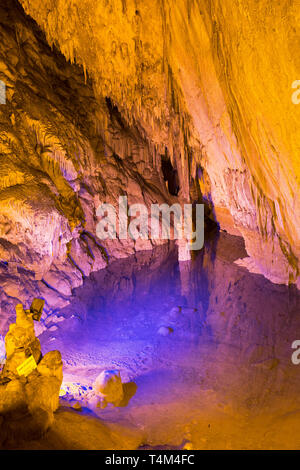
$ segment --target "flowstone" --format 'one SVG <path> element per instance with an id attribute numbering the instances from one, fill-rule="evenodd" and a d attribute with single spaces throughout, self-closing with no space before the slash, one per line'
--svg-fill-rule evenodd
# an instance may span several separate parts
<path id="1" fill-rule="evenodd" d="M 25 311 L 19 303 L 16 307 L 16 323 L 10 325 L 9 330 L 5 338 L 6 360 L 3 370 L 0 376 L 0 445 L 10 445 L 21 440 L 37 439 L 48 430 L 54 419 L 54 413 L 59 405 L 59 393 L 63 376 L 61 355 L 59 351 L 51 351 L 42 357 L 40 342 L 35 336 L 33 316 L 29 311 Z"/>

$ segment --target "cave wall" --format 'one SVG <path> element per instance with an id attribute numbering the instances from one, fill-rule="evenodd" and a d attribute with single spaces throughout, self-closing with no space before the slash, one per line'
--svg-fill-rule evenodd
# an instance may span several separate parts
<path id="1" fill-rule="evenodd" d="M 68 60 L 81 64 L 93 81 L 96 97 L 109 96 L 129 122 L 139 125 L 148 141 L 161 150 L 166 146 L 172 158 L 177 162 L 181 184 L 181 196 L 184 201 L 192 196 L 195 179 L 199 181 L 203 197 L 211 207 L 221 228 L 244 237 L 249 258 L 245 263 L 253 270 L 262 273 L 275 282 L 295 282 L 298 276 L 299 242 L 299 153 L 298 128 L 300 109 L 291 100 L 293 83 L 299 70 L 299 12 L 296 1 L 282 2 L 247 0 L 243 1 L 195 0 L 117 0 L 111 1 L 73 0 L 67 3 L 61 0 L 20 0 L 26 12 L 32 16 L 45 32 L 49 44 L 56 44 Z"/>
<path id="2" fill-rule="evenodd" d="M 96 99 L 91 81 L 85 77 L 81 67 L 69 63 L 59 51 L 51 49 L 34 21 L 26 16 L 18 2 L 3 0 L 0 6 L 0 78 L 6 85 L 6 103 L 0 106 L 0 332 L 12 318 L 15 304 L 20 301 L 27 305 L 35 295 L 46 299 L 45 315 L 49 315 L 68 304 L 73 288 L 79 286 L 90 273 L 106 267 L 107 263 L 117 258 L 129 256 L 140 250 L 147 250 L 163 241 L 133 240 L 99 240 L 96 235 L 97 218 L 96 213 L 98 205 L 104 202 L 117 205 L 119 195 L 128 195 L 128 204 L 142 202 L 148 206 L 152 203 L 173 203 L 164 181 L 159 155 L 155 147 L 148 142 L 138 127 L 124 121 L 109 99 Z"/>

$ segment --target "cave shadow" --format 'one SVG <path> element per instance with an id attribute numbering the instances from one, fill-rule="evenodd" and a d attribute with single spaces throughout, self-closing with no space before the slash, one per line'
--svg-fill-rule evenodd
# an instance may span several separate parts
<path id="1" fill-rule="evenodd" d="M 137 384 L 134 382 L 123 383 L 123 390 L 124 396 L 122 400 L 118 405 L 118 407 L 126 407 L 131 399 L 136 393 L 138 388 Z"/>
<path id="2" fill-rule="evenodd" d="M 85 451 L 90 450 L 104 450 L 109 449 L 120 450 L 114 434 L 109 425 L 100 417 L 89 409 L 83 408 L 79 411 L 66 406 L 60 406 L 58 410 L 54 413 L 54 421 L 47 429 L 43 430 L 37 428 L 36 424 L 41 424 L 32 421 L 32 417 L 22 410 L 13 410 L 15 418 L 13 424 L 11 413 L 4 415 L 8 426 L 0 426 L 0 451 L 23 450 L 55 450 L 64 451 L 81 450 Z M 135 445 L 132 445 L 132 450 L 138 448 L 139 442 Z M 126 442 L 125 438 L 121 448 L 126 447 Z M 17 417 L 16 411 L 20 411 Z"/>

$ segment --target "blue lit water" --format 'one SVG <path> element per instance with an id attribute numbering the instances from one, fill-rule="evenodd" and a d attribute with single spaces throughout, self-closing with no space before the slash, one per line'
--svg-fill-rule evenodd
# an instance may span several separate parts
<path id="1" fill-rule="evenodd" d="M 55 324 L 57 330 L 42 334 L 41 341 L 44 351 L 56 348 L 61 351 L 65 365 L 64 382 L 73 384 L 75 399 L 82 398 L 77 393 L 79 386 L 89 387 L 102 369 L 119 369 L 124 383 L 135 383 L 137 387 L 126 406 L 95 411 L 104 421 L 121 422 L 134 427 L 145 433 L 146 443 L 177 445 L 184 439 L 194 439 L 201 448 L 218 448 L 218 442 L 233 447 L 241 438 L 241 429 L 248 428 L 247 434 L 244 438 L 246 447 L 252 448 L 258 434 L 262 447 L 265 439 L 280 439 L 281 417 L 289 415 L 294 429 L 300 421 L 297 414 L 300 407 L 300 367 L 291 362 L 293 340 L 300 338 L 300 314 L 299 292 L 293 287 L 273 284 L 260 275 L 253 274 L 235 264 L 234 260 L 246 256 L 242 240 L 224 233 L 207 243 L 201 253 L 191 262 L 178 263 L 176 247 L 161 246 L 152 252 L 140 252 L 136 256 L 112 263 L 108 268 L 92 275 L 80 288 L 76 289 L 72 303 L 59 313 L 66 318 L 63 322 Z M 215 430 L 212 442 L 207 434 L 212 422 Z M 201 432 L 206 436 L 202 443 Z"/>

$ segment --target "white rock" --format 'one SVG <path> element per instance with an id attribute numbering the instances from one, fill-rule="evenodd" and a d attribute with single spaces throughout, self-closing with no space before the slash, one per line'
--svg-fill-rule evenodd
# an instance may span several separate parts
<path id="1" fill-rule="evenodd" d="M 103 403 L 112 403 L 117 406 L 121 402 L 123 398 L 123 388 L 119 370 L 105 370 L 101 372 L 95 381 L 93 388 L 96 395 L 100 398 Z"/>
<path id="2" fill-rule="evenodd" d="M 34 325 L 35 336 L 37 337 L 41 335 L 43 332 L 47 330 L 46 326 L 41 322 L 35 322 Z"/>
<path id="3" fill-rule="evenodd" d="M 49 331 L 53 332 L 51 331 L 55 331 L 59 328 L 55 325 L 51 326 L 48 330 Z"/>
<path id="4" fill-rule="evenodd" d="M 168 316 L 173 319 L 173 318 L 177 318 L 181 313 L 182 308 L 178 306 L 173 307 L 168 313 Z"/>
<path id="5" fill-rule="evenodd" d="M 163 326 L 159 328 L 158 333 L 159 334 L 163 336 L 167 336 L 172 333 L 173 333 L 174 330 L 170 327 Z"/>

